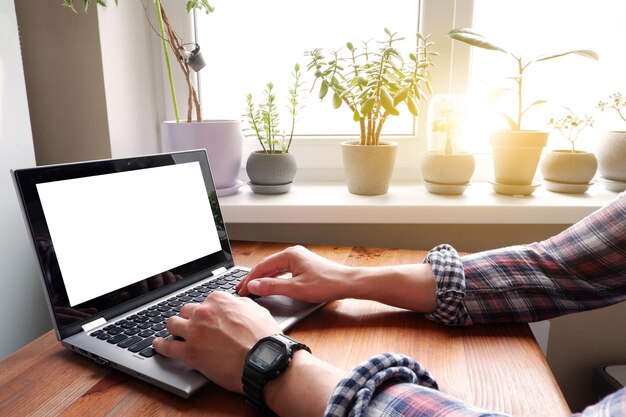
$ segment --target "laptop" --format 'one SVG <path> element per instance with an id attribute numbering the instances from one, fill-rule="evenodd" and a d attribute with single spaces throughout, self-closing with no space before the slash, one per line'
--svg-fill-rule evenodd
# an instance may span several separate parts
<path id="1" fill-rule="evenodd" d="M 236 295 L 234 286 L 250 269 L 235 265 L 205 149 L 190 151 L 46 166 L 11 171 L 25 220 L 39 265 L 45 294 L 58 340 L 67 348 L 185 398 L 209 382 L 204 376 L 181 362 L 158 355 L 150 345 L 156 336 L 171 337 L 165 328 L 166 319 L 176 314 L 184 303 L 201 302 L 213 291 L 226 291 Z M 268 296 L 254 300 L 270 310 L 283 332 L 322 305 L 298 301 L 282 296 Z"/>

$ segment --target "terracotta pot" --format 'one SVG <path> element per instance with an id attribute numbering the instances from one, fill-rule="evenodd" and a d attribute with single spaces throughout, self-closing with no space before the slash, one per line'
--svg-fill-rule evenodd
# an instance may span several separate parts
<path id="1" fill-rule="evenodd" d="M 626 131 L 607 131 L 599 138 L 595 152 L 598 162 L 598 170 L 603 179 L 626 183 Z"/>
<path id="2" fill-rule="evenodd" d="M 360 145 L 358 141 L 341 142 L 343 161 L 349 192 L 361 195 L 379 195 L 386 194 L 388 190 L 395 162 L 398 144 L 390 141 L 382 142 L 376 146 L 370 146 Z"/>
<path id="3" fill-rule="evenodd" d="M 296 158 L 290 153 L 266 153 L 263 151 L 257 151 L 250 154 L 247 160 L 246 167 L 246 171 L 250 179 L 251 183 L 258 185 L 281 185 L 293 182 L 297 169 Z"/>
<path id="4" fill-rule="evenodd" d="M 570 184 L 587 184 L 592 180 L 595 175 L 598 165 L 594 154 L 588 152 L 565 150 L 554 150 L 545 154 L 541 160 L 540 167 L 541 172 L 544 179 L 549 181 Z"/>
<path id="5" fill-rule="evenodd" d="M 170 152 L 197 149 L 206 149 L 215 186 L 217 190 L 236 189 L 241 166 L 242 156 L 243 139 L 239 120 L 206 120 L 200 123 L 196 122 L 191 123 L 170 121 L 163 122 L 163 136 L 164 150 Z"/>
<path id="6" fill-rule="evenodd" d="M 539 162 L 542 150 L 547 143 L 549 133 L 542 131 L 495 131 L 490 133 L 490 142 L 493 148 L 494 175 L 496 183 L 508 185 L 531 185 Z"/>
<path id="7" fill-rule="evenodd" d="M 422 161 L 420 168 L 421 173 L 424 180 L 433 183 L 440 184 L 463 185 L 469 182 L 473 174 L 475 166 L 475 162 L 474 155 L 468 153 L 446 154 L 432 152 L 428 152 Z"/>

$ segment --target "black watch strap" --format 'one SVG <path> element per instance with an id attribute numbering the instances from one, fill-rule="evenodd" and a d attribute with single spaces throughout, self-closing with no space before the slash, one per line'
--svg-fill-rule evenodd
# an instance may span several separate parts
<path id="1" fill-rule="evenodd" d="M 311 352 L 308 346 L 293 339 L 283 334 L 277 334 L 260 339 L 250 352 L 251 352 L 264 341 L 268 339 L 273 339 L 288 348 L 289 356 L 283 368 L 271 373 L 261 372 L 249 364 L 247 360 L 244 369 L 242 378 L 245 401 L 257 411 L 266 415 L 273 416 L 277 416 L 266 404 L 264 400 L 264 388 L 267 383 L 282 373 L 288 366 L 295 352 L 302 349 Z"/>

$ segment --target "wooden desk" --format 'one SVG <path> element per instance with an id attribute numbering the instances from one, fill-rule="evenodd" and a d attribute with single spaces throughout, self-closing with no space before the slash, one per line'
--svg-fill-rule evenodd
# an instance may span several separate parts
<path id="1" fill-rule="evenodd" d="M 289 334 L 306 342 L 317 356 L 335 365 L 348 369 L 376 354 L 389 351 L 407 354 L 417 359 L 431 371 L 443 391 L 486 409 L 509 413 L 517 417 L 562 416 L 569 414 L 569 409 L 538 346 L 527 325 L 501 325 L 449 328 L 429 322 L 418 314 L 372 302 L 359 300 L 343 300 L 330 303 L 291 330 Z M 151 415 L 172 416 L 256 416 L 244 402 L 243 398 L 214 386 L 207 387 L 187 401 L 113 369 L 99 367 L 90 360 L 63 348 L 50 332 L 0 362 L 0 416 L 46 415 L 91 416 L 109 415 L 130 416 Z M 354 247 L 308 246 L 313 250 L 334 260 L 352 265 L 380 265 L 421 262 L 426 252 L 410 250 L 367 249 Z M 250 242 L 233 242 L 235 261 L 240 265 L 253 266 L 262 258 L 287 246 L 283 244 L 266 244 Z"/>

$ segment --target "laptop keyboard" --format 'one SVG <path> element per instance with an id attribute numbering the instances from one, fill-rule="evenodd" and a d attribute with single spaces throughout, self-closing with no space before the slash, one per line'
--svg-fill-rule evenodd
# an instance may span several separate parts
<path id="1" fill-rule="evenodd" d="M 187 303 L 201 303 L 212 291 L 225 291 L 236 295 L 235 285 L 247 275 L 247 271 L 234 269 L 214 280 L 197 286 L 185 292 L 179 294 L 139 312 L 93 332 L 91 336 L 145 357 L 152 357 L 157 353 L 152 347 L 153 340 L 157 337 L 173 338 L 165 328 L 165 324 L 168 318 L 177 315 L 183 305 Z"/>

